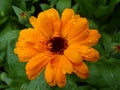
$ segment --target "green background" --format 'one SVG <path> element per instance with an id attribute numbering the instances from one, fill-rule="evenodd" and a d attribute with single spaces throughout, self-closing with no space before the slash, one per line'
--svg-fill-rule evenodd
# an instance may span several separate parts
<path id="1" fill-rule="evenodd" d="M 120 90 L 120 0 L 0 0 L 0 90 Z M 50 8 L 52 7 L 56 8 L 59 12 L 61 14 L 65 7 L 66 8 L 70 8 L 74 9 L 75 13 L 79 14 L 83 17 L 86 17 L 89 21 L 89 27 L 92 28 L 98 29 L 102 36 L 98 44 L 93 48 L 95 48 L 99 51 L 101 56 L 99 61 L 97 62 L 86 62 L 89 68 L 90 73 L 88 78 L 84 80 L 79 78 L 74 74 L 70 75 L 67 75 L 67 82 L 65 87 L 64 88 L 60 88 L 56 86 L 54 87 L 50 87 L 45 81 L 43 77 L 43 73 L 37 78 L 35 80 L 29 81 L 26 76 L 25 73 L 25 64 L 27 63 L 20 63 L 16 55 L 14 54 L 13 49 L 15 48 L 15 44 L 17 40 L 19 33 L 20 30 L 31 26 L 28 20 L 31 15 L 37 16 L 39 12 Z"/>

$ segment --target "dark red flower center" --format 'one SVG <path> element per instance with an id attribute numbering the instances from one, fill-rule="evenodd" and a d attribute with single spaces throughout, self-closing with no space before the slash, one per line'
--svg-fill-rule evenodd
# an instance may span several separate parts
<path id="1" fill-rule="evenodd" d="M 67 48 L 68 44 L 67 46 L 67 42 L 64 38 L 58 37 L 54 37 L 54 38 L 50 40 L 51 46 L 50 51 L 54 53 L 61 54 L 63 54 L 63 51 Z"/>

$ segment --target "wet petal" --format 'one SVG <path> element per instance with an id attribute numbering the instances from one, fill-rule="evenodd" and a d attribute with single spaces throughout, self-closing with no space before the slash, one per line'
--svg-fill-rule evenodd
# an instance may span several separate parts
<path id="1" fill-rule="evenodd" d="M 14 50 L 15 53 L 19 55 L 18 56 L 20 59 L 20 61 L 25 62 L 29 60 L 29 58 L 30 58 L 37 54 L 46 50 L 46 41 L 44 37 L 43 36 L 39 36 L 41 35 L 36 31 L 33 29 L 28 28 L 30 29 L 25 29 L 20 32 L 20 35 L 17 43 L 16 44 L 16 48 Z"/>
<path id="2" fill-rule="evenodd" d="M 81 56 L 76 48 L 76 46 L 72 45 L 70 46 L 64 51 L 64 55 L 72 62 L 76 63 L 80 63 L 82 61 L 82 57 Z"/>
<path id="3" fill-rule="evenodd" d="M 26 42 L 22 41 L 21 42 L 17 42 L 16 44 L 16 48 L 14 50 L 15 54 L 18 54 L 19 60 L 22 62 L 26 62 L 27 61 L 32 57 L 39 53 L 39 51 L 31 47 L 31 46 L 28 42 L 28 45 Z M 44 50 L 43 49 L 43 51 L 44 51 Z"/>
<path id="4" fill-rule="evenodd" d="M 54 28 L 53 37 L 60 37 L 61 33 L 61 22 L 60 21 L 56 21 L 58 22 L 54 23 Z"/>
<path id="5" fill-rule="evenodd" d="M 56 73 L 58 68 L 58 64 L 60 59 L 59 55 L 57 55 L 52 59 L 50 60 L 45 70 L 45 78 L 47 82 L 50 86 L 55 86 L 56 84 Z"/>
<path id="6" fill-rule="evenodd" d="M 88 30 L 88 22 L 86 18 L 74 18 L 72 19 L 67 23 L 66 24 L 62 29 L 62 33 L 61 31 L 62 37 L 63 37 L 67 39 L 67 41 L 69 41 L 79 35 L 80 35 L 80 39 L 79 37 L 80 40 L 82 36 L 82 38 L 86 37 Z"/>
<path id="7" fill-rule="evenodd" d="M 36 29 L 40 28 L 38 26 L 38 21 L 36 17 L 32 16 L 29 18 L 29 20 L 32 26 Z"/>
<path id="8" fill-rule="evenodd" d="M 98 31 L 99 30 L 89 30 L 89 34 L 87 38 L 80 42 L 80 44 L 90 46 L 92 46 L 96 44 L 101 36 Z"/>
<path id="9" fill-rule="evenodd" d="M 87 65 L 83 62 L 79 63 L 81 64 L 77 64 L 73 63 L 74 73 L 79 77 L 84 79 L 88 77 L 88 75 L 89 71 Z"/>
<path id="10" fill-rule="evenodd" d="M 29 79 L 31 80 L 35 78 L 39 75 L 46 65 L 47 63 L 48 65 L 48 62 L 55 56 L 53 56 L 49 53 L 48 52 L 44 52 L 44 53 L 39 54 L 31 58 L 29 61 L 26 65 L 26 73 Z"/>
<path id="11" fill-rule="evenodd" d="M 66 73 L 71 74 L 73 72 L 73 68 L 72 65 L 66 56 L 62 55 L 60 59 L 59 65 L 60 65 L 63 73 L 66 74 Z"/>
<path id="12" fill-rule="evenodd" d="M 73 22 L 72 28 L 69 30 L 69 33 L 68 33 L 68 40 L 69 40 L 75 37 L 76 36 L 78 35 L 81 34 L 82 36 L 84 36 L 84 33 L 82 33 L 84 31 L 86 30 L 87 33 L 87 28 L 88 28 L 88 22 L 86 18 L 79 18 L 79 19 L 76 19 L 76 21 L 75 22 Z M 82 33 L 82 34 L 81 34 Z"/>
<path id="13" fill-rule="evenodd" d="M 55 86 L 56 85 L 55 76 L 56 71 L 55 68 L 54 69 L 50 63 L 48 63 L 45 70 L 45 78 L 48 84 L 52 86 Z"/>
<path id="14" fill-rule="evenodd" d="M 67 24 L 65 23 L 69 23 L 68 22 L 72 17 L 74 17 L 74 11 L 71 9 L 65 9 L 62 14 L 61 20 L 62 24 L 62 28 L 63 27 Z"/>
<path id="15" fill-rule="evenodd" d="M 82 32 L 75 36 L 71 39 L 68 41 L 68 43 L 69 45 L 75 43 L 79 45 L 81 41 L 82 41 L 88 37 L 89 29 L 87 28 L 83 30 L 82 31 Z"/>
<path id="16" fill-rule="evenodd" d="M 20 40 L 24 40 L 28 42 L 35 43 L 35 44 L 41 41 L 41 40 L 44 41 L 42 40 L 46 41 L 46 40 L 42 34 L 37 30 L 30 28 L 26 29 L 25 29 L 21 31 L 20 30 L 20 35 L 18 41 Z M 36 38 L 37 38 L 37 39 L 36 40 Z"/>
<path id="17" fill-rule="evenodd" d="M 97 61 L 99 59 L 99 55 L 98 51 L 92 48 L 87 46 L 81 46 L 83 45 L 79 46 L 79 53 L 82 57 L 84 60 L 91 61 Z"/>
<path id="18" fill-rule="evenodd" d="M 51 37 L 52 37 L 54 30 L 54 24 L 59 21 L 60 21 L 60 18 L 58 13 L 55 9 L 51 8 L 53 9 L 45 10 L 45 11 L 40 13 L 38 16 L 38 23 L 40 32 L 48 39 Z"/>
<path id="19" fill-rule="evenodd" d="M 66 83 L 66 74 L 63 73 L 62 69 L 58 67 L 56 74 L 56 81 L 58 86 L 60 87 L 64 87 Z"/>

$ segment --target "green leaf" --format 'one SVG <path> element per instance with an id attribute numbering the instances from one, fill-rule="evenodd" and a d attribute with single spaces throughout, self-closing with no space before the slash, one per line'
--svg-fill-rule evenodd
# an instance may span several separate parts
<path id="1" fill-rule="evenodd" d="M 54 5 L 59 1 L 57 0 L 47 0 L 50 2 L 50 6 L 52 7 L 56 6 Z"/>
<path id="2" fill-rule="evenodd" d="M 108 87 L 112 88 L 110 89 L 118 90 L 118 87 L 120 87 L 120 79 L 119 74 L 120 76 L 120 70 L 118 65 L 117 67 L 117 63 L 120 63 L 120 61 L 116 61 L 118 62 L 110 63 L 99 63 L 96 65 L 98 69 L 100 74 L 105 81 L 109 86 Z"/>
<path id="3" fill-rule="evenodd" d="M 1 80 L 7 84 L 8 85 L 10 85 L 12 83 L 12 79 L 8 77 L 6 73 L 4 72 L 3 71 L 0 75 L 0 80 Z"/>
<path id="4" fill-rule="evenodd" d="M 10 81 L 10 85 L 9 82 L 7 82 L 9 84 L 9 87 L 13 88 L 13 90 L 16 89 L 14 90 L 18 90 L 23 82 L 27 81 L 27 79 L 25 73 L 25 68 L 24 70 L 25 66 L 25 63 L 21 63 L 19 62 L 17 57 L 14 53 L 14 50 L 17 38 L 18 38 L 19 30 L 16 30 L 8 32 L 7 33 L 3 35 L 0 39 L 0 44 L 1 42 L 0 46 L 2 46 L 1 49 L 1 53 L 4 53 L 5 54 L 4 58 L 1 59 L 6 60 L 6 65 L 4 65 L 5 71 L 6 69 L 6 73 L 8 77 L 9 78 L 7 78 L 3 79 L 5 78 L 2 79 L 6 82 L 7 80 L 8 79 L 10 78 L 12 81 L 11 83 Z M 17 82 L 17 86 L 16 84 Z"/>
<path id="5" fill-rule="evenodd" d="M 95 18 L 96 22 L 103 24 L 102 26 L 106 23 L 107 24 L 108 23 L 107 20 L 109 19 L 111 18 L 109 18 L 115 7 L 120 1 L 120 0 L 108 0 L 110 1 L 106 0 L 76 0 L 76 3 L 80 4 L 79 5 L 79 14 L 80 12 L 81 16 L 85 16 L 86 17 L 94 20 Z"/>
<path id="6" fill-rule="evenodd" d="M 89 76 L 86 80 L 86 82 L 90 85 L 95 88 L 103 88 L 109 86 L 107 84 L 100 74 L 100 73 L 97 67 L 97 63 L 88 63 L 89 71 Z M 102 71 L 101 70 L 101 72 L 102 72 Z"/>
<path id="7" fill-rule="evenodd" d="M 14 31 L 7 32 L 7 33 L 3 35 L 0 39 L 0 48 L 1 46 L 0 51 L 1 51 L 0 58 L 0 62 L 4 60 L 5 58 L 7 49 L 8 41 L 11 41 L 13 39 L 17 39 L 15 38 L 19 36 L 18 35 L 19 31 L 18 30 L 14 30 Z M 8 31 L 9 31 L 9 30 L 8 29 Z"/>
<path id="8" fill-rule="evenodd" d="M 73 9 L 75 13 L 79 13 L 77 12 L 78 10 L 79 4 L 78 3 L 74 5 L 73 4 L 72 9 Z"/>
<path id="9" fill-rule="evenodd" d="M 5 26 L 4 27 L 0 32 L 0 38 L 5 34 L 10 31 L 14 31 L 12 30 L 16 29 L 17 25 L 16 27 L 16 22 L 15 22 L 10 19 L 10 21 L 6 22 Z"/>
<path id="10" fill-rule="evenodd" d="M 71 8 L 71 0 L 59 0 L 56 4 L 56 8 L 60 13 L 61 14 L 64 9 L 67 8 Z"/>
<path id="11" fill-rule="evenodd" d="M 111 15 L 110 19 L 106 28 L 106 31 L 112 34 L 113 33 L 116 31 L 119 31 L 120 27 L 120 12 L 119 14 L 120 7 L 120 3 L 118 3 L 114 9 L 114 10 Z"/>
<path id="12" fill-rule="evenodd" d="M 30 81 L 29 83 L 25 83 L 21 86 L 20 90 L 78 90 L 78 88 L 76 84 L 73 79 L 72 80 L 70 76 L 67 76 L 67 82 L 65 87 L 61 88 L 60 88 L 57 86 L 52 87 L 47 84 L 44 78 L 44 73 L 43 72 L 38 76 L 40 77 L 38 77 L 34 80 Z"/>
<path id="13" fill-rule="evenodd" d="M 10 0 L 0 0 L 0 24 L 4 23 L 8 18 L 10 10 L 11 6 L 10 8 L 11 3 Z"/>
<path id="14" fill-rule="evenodd" d="M 108 52 L 110 51 L 110 45 L 112 40 L 111 36 L 107 34 L 102 32 L 101 34 L 102 34 L 101 40 L 105 50 Z"/>
<path id="15" fill-rule="evenodd" d="M 15 6 L 12 6 L 14 11 L 18 18 L 20 23 L 26 26 L 29 26 L 29 21 L 28 20 L 30 16 L 30 13 L 28 13 Z"/>
<path id="16" fill-rule="evenodd" d="M 50 8 L 51 8 L 51 6 L 47 4 L 40 4 L 40 5 L 42 9 L 42 10 L 46 10 Z"/>
<path id="17" fill-rule="evenodd" d="M 97 9 L 94 7 L 97 7 L 96 0 L 76 0 L 76 1 L 79 5 L 79 14 L 80 12 L 81 16 L 85 16 L 89 18 L 92 18 L 93 16 L 94 9 L 95 10 Z"/>
<path id="18" fill-rule="evenodd" d="M 96 90 L 98 89 L 93 88 L 90 86 L 81 86 L 80 85 L 79 90 Z"/>
<path id="19" fill-rule="evenodd" d="M 116 4 L 120 2 L 120 0 L 112 0 L 105 6 L 104 6 L 100 4 L 99 5 L 97 8 L 97 10 L 95 12 L 95 16 L 98 18 L 103 16 L 108 17 L 112 12 Z"/>
<path id="20" fill-rule="evenodd" d="M 120 31 L 115 33 L 114 33 L 112 38 L 112 42 L 120 43 L 120 38 L 119 40 L 120 35 Z"/>
<path id="21" fill-rule="evenodd" d="M 105 59 L 104 57 L 104 60 L 102 60 L 99 62 L 94 63 L 90 64 L 88 64 L 90 72 L 89 78 L 85 81 L 90 85 L 92 85 L 92 87 L 95 87 L 101 90 L 108 90 L 109 87 L 109 90 L 119 90 L 120 86 L 120 79 L 119 74 L 120 76 L 120 71 L 119 66 L 120 62 L 119 60 L 111 59 L 113 58 L 107 59 L 109 58 Z"/>
<path id="22" fill-rule="evenodd" d="M 67 75 L 67 79 L 66 86 L 63 88 L 61 89 L 64 90 L 78 90 L 78 88 L 75 82 L 72 78 L 71 75 Z M 57 90 L 61 90 L 60 88 L 58 89 L 54 89 Z"/>
<path id="23" fill-rule="evenodd" d="M 88 22 L 89 20 L 89 27 L 92 29 L 98 29 L 98 25 L 92 20 L 89 19 Z"/>
<path id="24" fill-rule="evenodd" d="M 44 73 L 41 73 L 40 76 L 33 80 L 28 83 L 24 83 L 21 87 L 20 90 L 51 90 L 53 89 L 45 82 L 44 77 Z M 26 88 L 27 88 L 28 89 L 26 89 Z"/>

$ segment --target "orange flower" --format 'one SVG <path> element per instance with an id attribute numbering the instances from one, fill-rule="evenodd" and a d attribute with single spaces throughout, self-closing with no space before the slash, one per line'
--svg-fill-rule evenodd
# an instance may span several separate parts
<path id="1" fill-rule="evenodd" d="M 95 45 L 100 37 L 100 35 L 98 31 L 93 29 L 89 29 L 89 27 L 88 22 L 86 18 L 83 18 L 78 15 L 74 14 L 74 11 L 71 9 L 65 9 L 62 14 L 61 19 L 57 11 L 53 8 L 50 9 L 40 13 L 39 14 L 37 18 L 33 16 L 30 17 L 30 23 L 32 24 L 33 28 L 31 28 L 25 29 L 20 32 L 20 35 L 16 44 L 16 49 L 15 47 L 14 51 L 18 56 L 21 62 L 28 62 L 26 65 L 26 73 L 28 77 L 30 80 L 35 79 L 45 68 L 45 78 L 47 82 L 50 86 L 55 86 L 56 84 L 60 87 L 63 87 L 66 83 L 66 74 L 70 74 L 74 72 L 77 76 L 83 79 L 87 78 L 89 73 L 87 65 L 84 62 L 84 60 L 91 61 L 97 61 L 99 58 L 99 53 L 94 49 L 91 46 Z"/>

